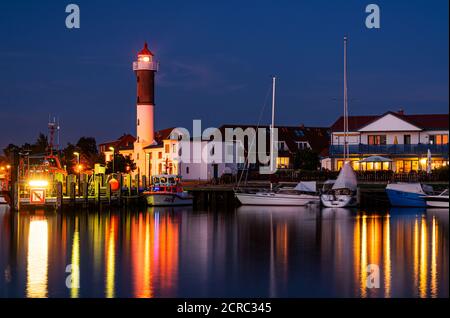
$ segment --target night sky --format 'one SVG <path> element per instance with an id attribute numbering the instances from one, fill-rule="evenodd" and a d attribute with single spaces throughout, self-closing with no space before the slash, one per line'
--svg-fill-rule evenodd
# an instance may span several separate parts
<path id="1" fill-rule="evenodd" d="M 76 142 L 80 136 L 93 136 L 100 142 L 114 139 L 126 132 L 135 133 L 135 79 L 132 69 L 132 62 L 146 40 L 160 63 L 160 71 L 157 76 L 155 122 L 156 129 L 179 126 L 191 129 L 193 119 L 202 119 L 205 126 L 215 126 L 227 123 L 256 124 L 270 85 L 270 74 L 278 75 L 276 123 L 286 125 L 330 126 L 342 112 L 342 37 L 349 34 L 349 114 L 379 114 L 389 110 L 405 109 L 406 113 L 448 113 L 448 57 L 448 0 L 342 1 L 194 1 L 13 1 L 0 1 L 0 149 L 10 143 L 33 142 L 40 131 L 45 132 L 49 114 L 60 117 L 62 144 Z M 79 4 L 81 11 L 81 29 L 71 30 L 65 28 L 65 6 L 70 3 Z M 365 5 L 375 3 L 381 7 L 381 30 L 365 28 Z M 267 124 L 271 118 L 268 104 L 262 121 Z"/>

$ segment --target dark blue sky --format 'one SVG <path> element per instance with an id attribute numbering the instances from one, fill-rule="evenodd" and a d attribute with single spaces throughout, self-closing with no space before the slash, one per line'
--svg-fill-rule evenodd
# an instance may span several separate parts
<path id="1" fill-rule="evenodd" d="M 349 34 L 349 76 L 350 114 L 375 114 L 403 107 L 407 113 L 448 113 L 448 86 L 448 0 L 343 1 L 193 1 L 11 1 L 0 1 L 0 147 L 12 142 L 19 144 L 35 139 L 39 131 L 45 132 L 48 114 L 60 117 L 62 143 L 75 142 L 82 135 L 93 136 L 100 142 L 115 138 L 125 132 L 135 133 L 135 80 L 131 64 L 146 40 L 160 63 L 160 71 L 157 76 L 155 125 L 157 129 L 175 126 L 191 127 L 193 119 L 202 119 L 205 125 L 219 125 L 223 123 L 256 123 L 270 84 L 270 74 L 278 75 L 276 120 L 278 124 L 330 125 L 342 112 L 342 40 L 344 34 Z M 76 2 L 81 8 L 81 30 L 65 29 L 65 6 Z M 375 3 L 381 7 L 381 30 L 365 29 L 365 5 Z M 267 123 L 270 117 L 269 104 L 262 120 Z"/>

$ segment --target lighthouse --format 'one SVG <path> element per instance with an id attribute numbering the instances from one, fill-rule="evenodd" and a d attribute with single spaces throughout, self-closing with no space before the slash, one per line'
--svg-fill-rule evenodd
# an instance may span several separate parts
<path id="1" fill-rule="evenodd" d="M 137 54 L 137 61 L 133 61 L 133 71 L 135 72 L 137 84 L 137 93 L 136 106 L 137 111 L 136 126 L 136 141 L 134 145 L 134 157 L 138 170 L 138 174 L 145 174 L 146 168 L 146 160 L 143 148 L 153 143 L 154 141 L 154 117 L 155 95 L 154 89 L 155 87 L 155 74 L 157 71 L 157 64 L 152 53 L 149 49 L 146 42 L 143 49 Z"/>

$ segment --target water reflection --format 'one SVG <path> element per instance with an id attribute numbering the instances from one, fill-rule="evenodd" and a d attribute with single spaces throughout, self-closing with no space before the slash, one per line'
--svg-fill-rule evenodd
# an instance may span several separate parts
<path id="1" fill-rule="evenodd" d="M 48 224 L 47 219 L 43 216 L 35 216 L 30 219 L 29 225 L 28 242 L 27 265 L 27 283 L 26 287 L 27 293 L 27 297 L 35 297 L 42 298 L 47 296 L 48 278 Z"/>
<path id="2" fill-rule="evenodd" d="M 230 296 L 255 297 L 265 296 L 280 297 L 448 297 L 448 211 L 436 210 L 410 210 L 370 211 L 339 209 L 322 209 L 312 206 L 305 208 L 242 207 L 234 211 L 217 213 L 193 211 L 189 208 L 150 208 L 145 210 L 89 212 L 69 212 L 61 214 L 40 211 L 15 213 L 4 211 L 0 214 L 0 297 L 185 297 Z M 374 264 L 379 268 L 378 278 L 368 271 Z M 368 288 L 368 283 L 379 281 L 379 288 Z M 66 288 L 68 274 L 72 285 Z M 66 273 L 67 265 L 72 265 L 71 271 Z"/>

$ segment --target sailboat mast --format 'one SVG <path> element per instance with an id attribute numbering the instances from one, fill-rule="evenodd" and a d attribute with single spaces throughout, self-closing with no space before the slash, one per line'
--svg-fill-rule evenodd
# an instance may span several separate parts
<path id="1" fill-rule="evenodd" d="M 348 139 L 348 102 L 347 81 L 347 36 L 345 36 L 344 39 L 344 163 L 347 162 L 349 156 Z"/>
<path id="2" fill-rule="evenodd" d="M 274 75 L 272 78 L 272 109 L 271 122 L 270 141 L 270 151 L 271 161 L 270 159 L 271 165 L 271 171 L 274 171 L 274 151 L 274 128 L 275 108 L 275 103 L 276 83 L 276 78 Z"/>

